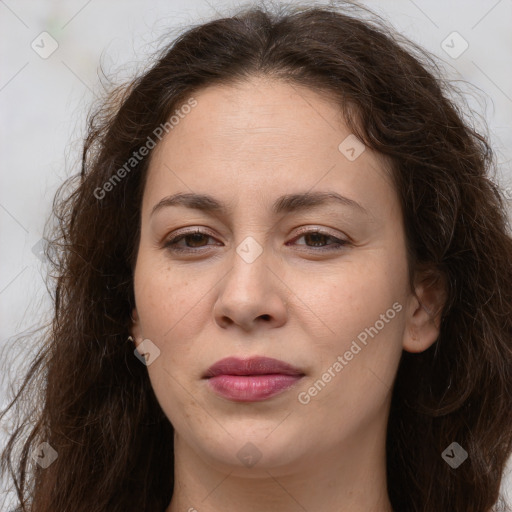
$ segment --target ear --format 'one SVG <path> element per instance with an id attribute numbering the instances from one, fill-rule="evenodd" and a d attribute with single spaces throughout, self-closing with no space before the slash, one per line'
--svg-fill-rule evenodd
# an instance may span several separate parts
<path id="1" fill-rule="evenodd" d="M 132 320 L 132 324 L 130 329 L 130 333 L 133 340 L 135 346 L 140 352 L 139 347 L 143 340 L 142 331 L 140 324 L 140 320 L 136 308 L 133 308 L 131 315 Z"/>
<path id="2" fill-rule="evenodd" d="M 439 337 L 441 318 L 443 308 L 446 302 L 447 294 L 446 278 L 442 272 L 429 270 L 427 271 L 423 270 L 418 272 L 415 279 L 415 285 L 408 308 L 403 343 L 403 349 L 409 352 L 415 353 L 422 352 L 430 347 Z"/>

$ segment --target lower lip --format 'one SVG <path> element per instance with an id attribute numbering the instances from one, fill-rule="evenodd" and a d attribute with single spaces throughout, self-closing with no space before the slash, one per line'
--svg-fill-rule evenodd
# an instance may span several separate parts
<path id="1" fill-rule="evenodd" d="M 303 377 L 296 375 L 273 374 L 263 375 L 242 376 L 234 375 L 219 375 L 208 379 L 209 386 L 213 389 L 214 392 L 228 399 L 236 401 L 245 402 L 261 401 L 267 399 L 280 393 L 291 387 Z"/>

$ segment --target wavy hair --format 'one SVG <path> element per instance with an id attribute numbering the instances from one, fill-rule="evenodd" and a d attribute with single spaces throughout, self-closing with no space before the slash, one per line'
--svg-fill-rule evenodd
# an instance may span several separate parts
<path id="1" fill-rule="evenodd" d="M 455 98 L 461 95 L 445 77 L 435 59 L 364 7 L 344 1 L 335 6 L 281 4 L 276 10 L 248 5 L 233 15 L 190 27 L 161 50 L 149 67 L 126 84 L 111 87 L 100 104 L 89 116 L 80 169 L 59 187 L 53 201 L 54 226 L 49 230 L 47 250 L 54 310 L 21 385 L 1 415 L 2 420 L 14 405 L 18 418 L 1 456 L 1 471 L 13 479 L 21 510 L 33 512 L 116 512 L 165 510 L 173 493 L 173 428 L 156 399 L 145 367 L 133 354 L 133 345 L 128 341 L 134 304 L 133 275 L 140 234 L 141 203 L 150 155 L 140 159 L 99 199 L 99 191 L 192 93 L 213 85 L 237 83 L 259 75 L 306 87 L 332 98 L 353 134 L 391 162 L 393 180 L 400 199 L 406 234 L 410 280 L 421 269 L 431 281 L 444 277 L 448 290 L 437 341 L 422 353 L 402 353 L 393 391 L 387 434 L 387 475 L 389 496 L 394 509 L 401 512 L 487 512 L 498 505 L 503 472 L 512 448 L 512 241 L 504 196 L 493 178 L 497 165 L 487 137 Z M 456 440 L 470 455 L 456 470 L 447 465 L 441 453 Z M 46 469 L 32 462 L 31 454 L 45 441 L 59 454 Z"/>

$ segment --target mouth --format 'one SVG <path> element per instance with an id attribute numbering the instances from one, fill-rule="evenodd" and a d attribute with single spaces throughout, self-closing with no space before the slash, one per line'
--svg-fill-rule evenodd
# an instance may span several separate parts
<path id="1" fill-rule="evenodd" d="M 306 375 L 301 370 L 283 361 L 265 357 L 255 357 L 248 359 L 241 359 L 230 357 L 221 360 L 212 365 L 203 376 L 211 390 L 218 395 L 233 401 L 244 402 L 262 401 L 285 391 L 302 379 Z"/>
<path id="2" fill-rule="evenodd" d="M 208 369 L 202 378 L 211 378 L 220 375 L 249 376 L 276 374 L 294 376 L 303 376 L 304 374 L 301 370 L 283 361 L 271 358 L 263 357 L 254 357 L 247 359 L 241 359 L 233 357 L 229 357 L 218 361 Z"/>

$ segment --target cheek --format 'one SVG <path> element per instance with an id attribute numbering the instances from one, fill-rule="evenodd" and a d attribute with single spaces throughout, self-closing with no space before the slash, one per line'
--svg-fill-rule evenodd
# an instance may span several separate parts
<path id="1" fill-rule="evenodd" d="M 405 288 L 407 276 L 407 267 L 402 253 L 397 250 L 390 251 L 367 251 L 364 258 L 347 261 L 334 272 L 315 280 L 305 278 L 301 285 L 304 302 L 311 305 L 315 318 L 321 319 L 320 327 L 310 333 L 315 339 L 314 352 L 318 362 L 311 385 L 321 378 L 324 373 L 330 371 L 324 378 L 329 382 L 324 386 L 320 382 L 313 392 L 317 406 L 337 407 L 341 405 L 358 410 L 357 403 L 366 404 L 369 410 L 379 407 L 391 387 L 401 354 L 404 323 Z M 343 357 L 341 363 L 337 356 Z"/>
<path id="2" fill-rule="evenodd" d="M 137 308 L 144 331 L 144 336 L 154 340 L 158 344 L 164 344 L 166 339 L 175 338 L 175 333 L 179 332 L 179 338 L 184 340 L 193 335 L 193 331 L 188 332 L 189 328 L 200 325 L 197 321 L 197 313 L 200 308 L 200 302 L 209 288 L 202 285 L 197 279 L 191 278 L 190 272 L 178 267 L 174 268 L 167 262 L 151 261 L 149 257 L 142 257 L 137 266 L 134 277 Z M 195 321 L 191 322 L 191 316 Z"/>
<path id="3" fill-rule="evenodd" d="M 193 307 L 199 301 L 195 296 L 194 280 L 184 273 L 171 269 L 167 262 L 163 264 L 143 254 L 137 263 L 134 278 L 134 284 L 137 308 L 141 324 L 143 337 L 151 340 L 160 349 L 160 355 L 147 368 L 152 387 L 163 410 L 173 425 L 182 423 L 187 424 L 196 404 L 192 398 L 182 389 L 183 373 L 194 367 L 194 356 L 192 339 L 197 336 L 194 330 L 198 328 L 197 316 Z M 177 411 L 186 411 L 181 413 L 177 416 Z"/>
<path id="4" fill-rule="evenodd" d="M 303 314 L 298 315 L 297 321 L 309 319 L 308 332 L 314 324 L 314 331 L 320 342 L 339 338 L 343 346 L 342 340 L 350 340 L 366 327 L 373 325 L 395 302 L 403 302 L 406 279 L 406 266 L 397 254 L 388 259 L 379 251 L 374 251 L 363 258 L 350 260 L 348 258 L 335 267 L 331 267 L 325 272 L 294 274 L 290 271 L 284 280 L 293 284 L 293 291 L 296 296 L 295 301 L 299 309 L 305 308 Z"/>

